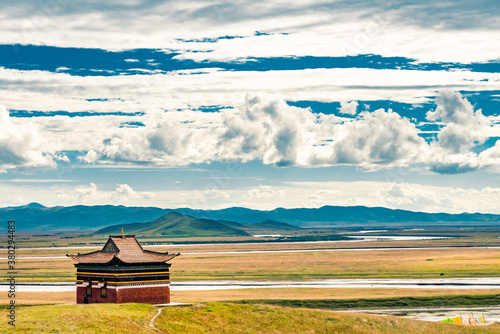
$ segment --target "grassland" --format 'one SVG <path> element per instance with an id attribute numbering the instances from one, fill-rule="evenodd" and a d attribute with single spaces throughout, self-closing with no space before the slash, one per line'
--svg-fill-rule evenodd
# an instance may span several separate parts
<path id="1" fill-rule="evenodd" d="M 425 230 L 417 230 L 391 229 L 386 232 L 368 233 L 362 235 L 383 235 L 428 236 L 448 236 L 452 239 L 440 240 L 435 240 L 413 241 L 410 243 L 404 242 L 399 244 L 408 247 L 412 245 L 420 247 L 425 246 L 437 245 L 446 246 L 500 246 L 500 229 L 491 227 L 487 228 L 475 227 L 467 228 L 444 227 L 442 228 L 429 228 Z M 61 233 L 24 233 L 22 232 L 17 234 L 16 241 L 18 247 L 41 247 L 54 246 L 58 247 L 73 246 L 97 246 L 106 243 L 107 237 L 102 235 L 97 235 L 86 233 Z M 167 244 L 173 242 L 209 242 L 213 241 L 226 242 L 252 240 L 256 239 L 250 236 L 229 237 L 225 236 L 215 237 L 197 237 L 166 235 L 158 235 L 154 237 L 138 234 L 137 236 L 143 244 Z M 322 236 L 334 234 L 347 235 L 356 235 L 354 230 L 325 228 L 312 228 L 296 231 L 264 230 L 259 230 L 257 234 L 280 234 L 298 236 Z M 0 247 L 5 244 L 6 236 L 0 236 Z"/>
<path id="2" fill-rule="evenodd" d="M 157 319 L 156 327 L 166 332 L 193 333 L 351 333 L 429 333 L 496 333 L 500 329 L 498 325 L 487 326 L 480 328 L 473 328 L 457 325 L 441 326 L 445 324 L 425 322 L 393 317 L 384 317 L 361 314 L 338 313 L 329 311 L 298 309 L 257 305 L 234 305 L 219 303 L 211 303 L 182 308 L 182 312 L 170 312 Z"/>
<path id="3" fill-rule="evenodd" d="M 154 322 L 156 329 L 149 327 L 149 322 L 157 312 L 157 307 L 143 304 L 129 304 L 115 305 L 111 304 L 75 305 L 51 305 L 24 307 L 17 308 L 16 330 L 10 329 L 5 321 L 0 324 L 0 333 L 124 333 L 293 333 L 347 333 L 351 334 L 374 333 L 429 333 L 499 333 L 500 325 L 496 324 L 485 326 L 469 326 L 427 322 L 389 316 L 381 316 L 306 309 L 263 305 L 244 305 L 221 303 L 210 303 L 179 307 L 171 306 L 164 309 Z"/>
<path id="4" fill-rule="evenodd" d="M 392 307 L 418 305 L 458 306 L 499 304 L 500 290 L 348 288 L 267 288 L 257 289 L 202 291 L 172 291 L 172 301 L 194 303 L 191 307 L 166 307 L 154 323 L 159 331 L 148 326 L 150 320 L 157 311 L 157 307 L 136 304 L 116 305 L 74 305 L 75 292 L 18 292 L 16 297 L 19 305 L 17 333 L 104 333 L 209 333 L 412 333 L 500 333 L 500 325 L 473 327 L 425 322 L 402 318 L 342 313 L 317 308 L 362 308 L 372 305 Z M 402 241 L 248 244 L 189 245 L 172 245 L 150 248 L 157 251 L 180 252 L 184 254 L 172 261 L 172 280 L 176 282 L 190 280 L 299 280 L 329 278 L 410 278 L 496 277 L 500 271 L 500 249 L 471 247 L 471 246 L 500 245 L 497 233 L 476 231 L 457 239 Z M 91 244 L 96 248 L 62 249 L 21 249 L 17 251 L 17 282 L 75 282 L 75 269 L 70 258 L 22 259 L 31 256 L 61 256 L 67 253 L 83 253 L 99 249 L 106 240 L 97 245 L 92 244 L 98 239 L 90 239 L 84 246 Z M 65 303 L 65 305 L 21 306 L 38 303 Z M 0 333 L 11 333 L 5 323 L 1 322 Z M 0 261 L 0 273 L 5 275 L 6 261 Z M 395 252 L 392 247 L 423 247 L 424 249 L 399 249 Z M 49 241 L 33 243 L 39 246 L 50 246 Z M 0 297 L 0 303 L 8 303 L 6 294 Z M 234 304 L 226 301 L 242 301 L 253 304 Z M 383 248 L 368 250 L 355 250 L 350 248 Z M 242 251 L 261 251 L 264 253 L 238 253 Z M 297 252 L 265 252 L 274 250 Z M 237 253 L 211 253 L 224 251 Z M 61 244 L 70 240 L 60 239 Z"/>
<path id="5" fill-rule="evenodd" d="M 92 305 L 50 305 L 18 307 L 16 314 L 17 318 L 14 332 L 5 320 L 0 323 L 0 333 L 117 333 L 158 333 L 153 328 L 149 328 L 148 324 L 149 320 L 157 311 L 154 306 L 143 304 L 134 304 L 118 305 L 114 304 L 99 305 L 96 304 Z"/>
<path id="6" fill-rule="evenodd" d="M 172 302 L 193 303 L 223 301 L 255 300 L 256 299 L 292 300 L 296 299 L 305 300 L 310 300 L 327 299 L 332 300 L 357 299 L 378 299 L 380 300 L 392 298 L 415 297 L 422 297 L 445 298 L 456 296 L 469 296 L 500 295 L 500 289 L 415 289 L 401 288 L 397 289 L 391 288 L 303 288 L 296 287 L 292 288 L 274 288 L 252 289 L 211 290 L 201 291 L 171 291 Z M 75 292 L 28 292 L 22 291 L 16 293 L 16 303 L 23 305 L 46 304 L 71 304 L 75 302 Z M 7 294 L 0 294 L 0 304 L 6 304 L 10 302 Z"/>
<path id="7" fill-rule="evenodd" d="M 291 280 L 337 278 L 402 278 L 495 277 L 500 271 L 500 250 L 493 248 L 450 248 L 400 249 L 396 251 L 390 249 L 360 250 L 342 249 L 338 247 L 355 246 L 367 243 L 346 243 L 327 242 L 317 243 L 264 244 L 256 245 L 194 245 L 182 247 L 174 246 L 151 248 L 160 251 L 180 252 L 185 254 L 172 261 L 172 280 L 178 281 L 187 280 L 220 279 L 251 280 Z M 18 282 L 60 281 L 73 282 L 75 277 L 75 269 L 70 258 L 42 259 L 23 259 L 24 256 L 61 256 L 68 252 L 88 252 L 93 249 L 41 249 L 39 250 L 21 250 L 17 252 L 18 260 L 16 265 Z M 213 252 L 230 251 L 235 252 L 265 250 L 297 250 L 297 252 L 253 253 L 209 253 Z M 386 248 L 395 247 L 401 242 L 384 241 L 370 244 Z M 0 262 L 0 274 L 6 274 L 6 259 Z M 325 248 L 332 248 L 328 251 L 319 251 Z"/>
<path id="8" fill-rule="evenodd" d="M 465 249 L 408 249 L 395 251 L 388 250 L 355 251 L 349 250 L 341 251 L 249 254 L 201 254 L 181 256 L 175 263 L 172 276 L 178 280 L 213 279 L 250 279 L 273 280 L 289 280 L 339 278 L 394 278 L 479 277 L 497 276 L 500 268 L 500 251 L 496 249 L 469 248 Z"/>

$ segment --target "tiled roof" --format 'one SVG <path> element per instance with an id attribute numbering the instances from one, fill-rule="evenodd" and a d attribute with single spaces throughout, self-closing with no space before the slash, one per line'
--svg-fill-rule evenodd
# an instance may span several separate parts
<path id="1" fill-rule="evenodd" d="M 157 252 L 148 250 L 144 250 L 133 235 L 126 235 L 122 236 L 111 236 L 102 250 L 84 254 L 70 255 L 66 255 L 78 263 L 91 264 L 104 264 L 109 262 L 116 258 L 125 263 L 163 263 L 181 254 L 178 253 L 170 254 Z"/>

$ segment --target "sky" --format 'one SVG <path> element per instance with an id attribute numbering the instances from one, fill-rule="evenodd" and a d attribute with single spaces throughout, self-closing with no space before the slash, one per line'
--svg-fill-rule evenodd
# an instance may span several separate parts
<path id="1" fill-rule="evenodd" d="M 0 22 L 0 208 L 37 202 L 46 206 L 93 205 L 111 204 L 115 205 L 215 209 L 236 206 L 269 210 L 278 207 L 320 207 L 324 205 L 362 205 L 430 212 L 479 212 L 500 214 L 500 118 L 500 7 L 496 1 L 431 0 L 409 1 L 291 1 L 133 1 L 119 0 L 99 1 L 21 1 L 3 3 Z"/>

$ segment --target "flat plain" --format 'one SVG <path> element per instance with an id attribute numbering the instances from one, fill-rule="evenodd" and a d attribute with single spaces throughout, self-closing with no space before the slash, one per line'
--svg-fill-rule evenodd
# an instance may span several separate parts
<path id="1" fill-rule="evenodd" d="M 310 301 L 314 308 L 314 301 L 331 300 L 345 301 L 354 300 L 361 305 L 368 300 L 380 301 L 380 305 L 396 299 L 413 298 L 450 299 L 457 298 L 474 299 L 479 306 L 500 295 L 500 289 L 374 288 L 310 288 L 300 287 L 278 288 L 269 287 L 256 289 L 189 291 L 172 291 L 172 301 L 194 304 L 188 307 L 171 307 L 164 310 L 155 322 L 157 331 L 147 326 L 149 319 L 157 312 L 157 308 L 147 305 L 89 305 L 74 305 L 74 292 L 18 292 L 16 298 L 19 308 L 19 332 L 54 332 L 61 328 L 77 333 L 104 333 L 100 323 L 92 324 L 84 318 L 99 315 L 112 326 L 124 333 L 180 332 L 200 333 L 205 331 L 253 333 L 261 331 L 264 324 L 275 333 L 324 332 L 353 333 L 398 333 L 402 332 L 414 333 L 495 333 L 500 331 L 498 325 L 471 327 L 423 322 L 410 319 L 331 312 L 333 311 L 284 307 L 294 301 Z M 196 244 L 165 244 L 165 240 L 148 240 L 144 248 L 158 251 L 179 252 L 183 255 L 172 260 L 171 277 L 172 282 L 229 280 L 238 281 L 289 281 L 304 282 L 317 279 L 368 278 L 446 278 L 498 277 L 500 270 L 500 243 L 497 230 L 456 232 L 448 231 L 428 231 L 423 235 L 432 236 L 446 235 L 450 238 L 429 240 L 383 240 L 361 241 L 241 243 L 241 238 L 221 238 L 218 243 Z M 21 240 L 17 254 L 17 283 L 60 282 L 70 283 L 75 281 L 75 269 L 71 260 L 65 254 L 83 253 L 100 249 L 106 240 L 97 238 L 83 243 L 85 236 L 66 238 L 59 236 L 31 236 Z M 226 304 L 232 301 L 237 302 L 255 300 L 257 305 Z M 0 260 L 0 273 L 6 274 L 6 260 Z M 205 242 L 209 240 L 189 238 L 175 241 Z M 246 312 L 241 320 L 234 318 L 233 312 Z M 4 293 L 0 298 L 3 307 L 10 301 Z M 378 235 L 398 235 L 398 231 L 388 231 Z M 60 314 L 66 315 L 70 319 L 67 323 Z M 279 305 L 261 305 L 257 303 L 275 303 Z M 47 313 L 53 321 L 45 321 Z M 285 325 L 285 319 L 295 319 Z M 406 235 L 418 235 L 408 231 Z"/>
<path id="2" fill-rule="evenodd" d="M 143 246 L 147 249 L 183 254 L 172 261 L 171 277 L 173 281 L 200 280 L 297 280 L 339 278 L 429 278 L 464 277 L 496 277 L 500 271 L 500 248 L 500 241 L 498 231 L 471 231 L 448 239 L 424 240 L 333 241 L 329 242 L 265 243 L 241 243 L 165 245 Z M 102 248 L 104 241 L 92 246 L 88 244 L 84 246 L 90 248 L 64 248 L 64 246 L 76 247 L 70 243 L 52 248 L 49 241 L 37 243 L 39 247 L 32 248 L 33 237 L 28 244 L 20 243 L 17 255 L 17 282 L 73 282 L 75 277 L 75 269 L 71 260 L 64 255 L 68 253 L 84 253 Z M 0 273 L 5 275 L 7 270 L 5 257 L 0 262 Z M 440 232 L 434 231 L 430 235 L 452 233 L 448 231 Z"/>

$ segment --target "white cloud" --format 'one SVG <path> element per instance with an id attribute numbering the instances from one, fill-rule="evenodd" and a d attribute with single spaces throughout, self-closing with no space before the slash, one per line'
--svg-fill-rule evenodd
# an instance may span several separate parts
<path id="1" fill-rule="evenodd" d="M 89 150 L 86 154 L 85 156 L 81 157 L 78 158 L 88 163 L 92 163 L 97 161 L 100 157 L 100 156 L 97 152 L 93 150 Z"/>
<path id="2" fill-rule="evenodd" d="M 147 162 L 162 165 L 183 165 L 214 161 L 244 161 L 259 160 L 266 164 L 274 164 L 278 166 L 312 166 L 346 164 L 358 165 L 368 169 L 376 169 L 396 165 L 406 165 L 422 160 L 427 147 L 424 140 L 418 136 L 418 131 L 412 123 L 393 112 L 380 110 L 361 113 L 359 119 L 350 120 L 340 123 L 341 119 L 332 115 L 314 114 L 310 110 L 290 106 L 278 97 L 266 95 L 247 96 L 244 106 L 210 114 L 199 112 L 161 112 L 151 113 L 143 117 L 144 128 L 124 128 L 108 131 L 99 148 L 94 148 L 97 153 L 90 153 L 92 157 L 101 156 L 102 161 L 119 162 Z M 89 160 L 88 154 L 81 159 Z"/>
<path id="3" fill-rule="evenodd" d="M 481 165 L 488 166 L 495 165 L 500 166 L 500 140 L 497 140 L 494 146 L 480 153 L 478 157 L 481 164 Z"/>
<path id="4" fill-rule="evenodd" d="M 5 106 L 0 105 L 0 170 L 12 169 L 18 167 L 55 167 L 55 163 L 51 155 L 45 153 L 44 148 L 45 141 L 40 134 L 37 127 L 31 121 L 26 119 L 20 124 L 13 123 Z M 65 160 L 64 156 L 56 156 L 57 160 Z"/>
<path id="5" fill-rule="evenodd" d="M 140 162 L 157 163 L 163 165 L 186 165 L 192 163 L 199 163 L 208 161 L 214 158 L 218 151 L 217 143 L 218 133 L 222 132 L 217 127 L 217 119 L 209 121 L 210 115 L 206 115 L 201 112 L 167 112 L 159 111 L 150 113 L 143 118 L 144 127 L 127 129 L 114 129 L 106 134 L 97 152 L 102 156 L 104 160 L 108 159 L 115 162 Z"/>
<path id="6" fill-rule="evenodd" d="M 424 140 L 418 136 L 418 132 L 414 125 L 390 110 L 386 112 L 380 109 L 373 112 L 364 112 L 362 118 L 358 121 L 348 123 L 345 127 L 346 132 L 345 136 L 334 144 L 330 163 L 358 164 L 370 168 L 371 165 L 391 165 L 395 164 L 400 165 L 407 165 L 412 163 L 421 159 L 426 149 L 426 145 Z"/>
<path id="7" fill-rule="evenodd" d="M 115 200 L 120 202 L 129 200 L 134 199 L 149 199 L 153 197 L 154 196 L 152 193 L 148 192 L 137 192 L 132 189 L 129 185 L 125 184 L 119 184 L 115 190 L 111 195 Z"/>
<path id="8" fill-rule="evenodd" d="M 470 151 L 475 147 L 484 143 L 490 134 L 492 126 L 490 121 L 486 117 L 482 115 L 481 110 L 475 110 L 471 103 L 459 93 L 447 90 L 440 92 L 436 100 L 436 110 L 427 112 L 427 119 L 431 121 L 440 121 L 445 125 L 438 133 L 436 142 L 431 143 L 432 152 L 432 156 L 430 160 L 432 170 L 439 173 L 448 174 L 453 174 L 466 172 L 493 165 L 498 164 L 497 153 L 498 149 L 496 145 L 483 151 L 480 154 Z"/>
<path id="9" fill-rule="evenodd" d="M 419 185 L 411 184 L 393 184 L 393 185 L 379 192 L 377 195 L 383 198 L 389 207 L 401 208 L 405 208 L 410 210 L 438 212 L 446 208 L 454 208 L 455 204 L 452 195 L 444 192 L 439 192 L 430 187 L 423 187 Z"/>
<path id="10" fill-rule="evenodd" d="M 286 182 L 281 184 L 256 186 L 251 188 L 234 185 L 223 190 L 216 189 L 207 193 L 212 199 L 205 196 L 203 191 L 185 188 L 165 189 L 148 192 L 132 191 L 126 186 L 118 185 L 108 190 L 102 190 L 94 184 L 89 184 L 68 188 L 68 185 L 59 183 L 51 186 L 49 191 L 38 184 L 19 186 L 20 185 L 2 184 L 3 191 L 0 195 L 0 201 L 4 206 L 9 205 L 25 204 L 32 201 L 36 201 L 48 206 L 80 204 L 94 205 L 111 204 L 126 204 L 172 208 L 189 206 L 193 208 L 216 209 L 234 206 L 271 210 L 277 207 L 293 208 L 298 207 L 318 207 L 326 205 L 355 205 L 374 206 L 430 212 L 448 212 L 452 213 L 471 212 L 486 212 L 500 214 L 498 203 L 500 188 L 490 187 L 468 188 L 470 187 L 425 185 L 406 182 L 399 183 L 372 181 L 320 181 L 316 182 Z M 13 201 L 12 193 L 20 196 L 17 201 Z M 485 177 L 491 176 L 485 173 Z"/>
<path id="11" fill-rule="evenodd" d="M 0 91 L 0 101 L 11 109 L 44 111 L 63 110 L 69 112 L 98 112 L 102 113 L 119 111 L 131 113 L 162 109 L 172 110 L 194 108 L 208 105 L 239 106 L 247 94 L 254 95 L 262 93 L 279 94 L 284 100 L 297 101 L 303 100 L 319 102 L 387 100 L 409 103 L 419 103 L 426 102 L 436 94 L 436 90 L 449 88 L 474 91 L 499 89 L 500 79 L 491 73 L 460 71 L 388 70 L 353 68 L 316 69 L 273 71 L 224 71 L 213 69 L 200 73 L 186 75 L 183 71 L 164 74 L 111 76 L 92 76 L 84 77 L 41 71 L 23 71 L 0 68 L 0 81 L 5 88 Z"/>
<path id="12" fill-rule="evenodd" d="M 167 111 L 149 108 L 144 115 L 130 116 L 116 116 L 70 117 L 66 116 L 19 118 L 4 117 L 0 120 L 12 130 L 5 130 L 11 140 L 22 138 L 22 146 L 18 150 L 18 166 L 50 166 L 54 160 L 68 161 L 68 157 L 58 152 L 65 151 L 81 151 L 80 160 L 86 163 L 174 166 L 188 165 L 193 163 L 262 161 L 265 165 L 314 167 L 343 164 L 358 166 L 364 170 L 372 170 L 396 166 L 410 166 L 418 162 L 431 166 L 431 170 L 440 173 L 460 173 L 486 167 L 492 168 L 500 164 L 498 145 L 483 151 L 479 154 L 472 152 L 473 148 L 484 141 L 492 132 L 492 122 L 477 111 L 458 93 L 442 92 L 436 100 L 436 109 L 428 113 L 428 118 L 433 121 L 439 121 L 445 126 L 438 133 L 438 141 L 429 145 L 420 136 L 415 124 L 393 112 L 380 109 L 373 112 L 364 111 L 357 114 L 355 118 L 346 118 L 310 112 L 312 110 L 288 106 L 281 95 L 252 94 L 248 96 L 234 108 L 208 113 L 195 110 Z M 121 126 L 127 122 L 140 123 L 145 126 L 133 127 Z M 12 142 L 4 138 L 6 147 L 14 151 Z"/>
<path id="13" fill-rule="evenodd" d="M 78 186 L 74 188 L 74 193 L 73 198 L 74 202 L 80 203 L 84 203 L 86 202 L 90 199 L 94 200 L 98 198 L 103 197 L 103 194 L 98 192 L 96 184 L 92 183 L 91 183 L 87 186 Z"/>
<path id="14" fill-rule="evenodd" d="M 321 125 L 317 117 L 308 110 L 289 106 L 282 100 L 267 96 L 247 96 L 245 106 L 235 110 L 228 110 L 223 113 L 225 132 L 219 141 L 223 151 L 222 156 L 229 160 L 237 160 L 246 161 L 260 158 L 266 164 L 275 164 L 279 166 L 298 165 L 305 165 L 316 140 L 317 131 Z"/>
<path id="15" fill-rule="evenodd" d="M 343 114 L 351 115 L 355 115 L 357 111 L 358 103 L 357 101 L 349 101 L 351 102 L 345 101 L 341 101 L 341 106 L 339 110 L 340 113 Z"/>
<path id="16" fill-rule="evenodd" d="M 259 185 L 259 187 L 248 190 L 243 196 L 244 198 L 249 199 L 268 199 L 272 198 L 273 200 L 280 197 L 284 197 L 286 193 L 282 190 L 276 190 L 272 188 L 274 187 L 267 185 Z"/>
<path id="17" fill-rule="evenodd" d="M 188 57 L 208 59 L 237 59 L 250 56 L 258 57 L 295 55 L 342 56 L 348 54 L 376 54 L 412 57 L 425 61 L 462 61 L 466 62 L 491 60 L 498 57 L 499 42 L 497 38 L 499 27 L 497 6 L 493 2 L 474 5 L 469 1 L 422 1 L 415 3 L 376 1 L 347 2 L 343 1 L 289 1 L 285 4 L 281 1 L 230 2 L 221 1 L 183 1 L 155 2 L 125 4 L 121 1 L 89 2 L 82 6 L 68 2 L 35 3 L 27 1 L 13 3 L 3 8 L 0 21 L 0 29 L 3 33 L 0 39 L 1 44 L 24 44 L 117 49 L 146 48 L 168 48 L 176 50 L 212 51 L 208 52 L 191 52 L 183 55 Z M 188 40 L 224 36 L 230 34 L 247 38 L 221 39 L 214 43 L 209 43 L 177 40 L 183 38 Z M 255 31 L 276 33 L 272 35 L 254 36 Z"/>
<path id="18" fill-rule="evenodd" d="M 128 184 L 117 184 L 115 191 L 107 191 L 99 190 L 95 183 L 91 182 L 90 184 L 77 186 L 69 193 L 65 191 L 58 192 L 57 197 L 61 200 L 68 201 L 72 204 L 91 204 L 116 203 L 120 204 L 132 200 L 150 199 L 154 197 L 154 194 L 150 192 L 138 192 L 134 190 Z"/>
<path id="19" fill-rule="evenodd" d="M 212 188 L 213 189 L 208 189 L 203 192 L 203 194 L 206 198 L 210 200 L 221 199 L 229 199 L 230 197 L 229 193 L 226 192 L 221 190 Z"/>
<path id="20" fill-rule="evenodd" d="M 316 207 L 326 205 L 360 205 L 374 207 L 384 207 L 417 211 L 458 213 L 467 212 L 479 212 L 500 213 L 497 205 L 500 188 L 485 187 L 476 189 L 460 187 L 425 185 L 405 182 L 399 183 L 371 181 L 356 181 L 354 182 L 296 182 L 288 183 L 286 187 L 277 189 L 287 189 L 286 193 L 287 207 Z M 323 197 L 318 196 L 318 189 L 329 189 L 335 193 L 331 194 L 323 192 Z M 284 206 L 279 201 L 275 206 Z"/>
<path id="21" fill-rule="evenodd" d="M 474 109 L 470 102 L 459 93 L 448 90 L 445 90 L 440 92 L 436 99 L 437 108 L 433 111 L 427 112 L 427 119 L 431 121 L 441 121 L 446 125 L 438 134 L 438 144 L 445 152 L 454 154 L 459 153 L 468 152 L 471 147 L 481 144 L 488 138 L 487 131 L 490 125 L 486 117 L 482 115 L 481 110 L 474 111 Z"/>
<path id="22" fill-rule="evenodd" d="M 342 201 L 343 194 L 340 190 L 334 189 L 318 189 L 308 196 L 307 200 L 305 203 L 305 207 L 321 207 L 327 205 L 336 205 L 337 201 Z"/>

